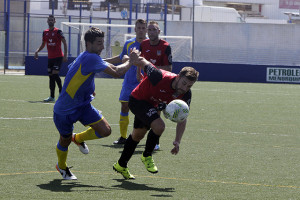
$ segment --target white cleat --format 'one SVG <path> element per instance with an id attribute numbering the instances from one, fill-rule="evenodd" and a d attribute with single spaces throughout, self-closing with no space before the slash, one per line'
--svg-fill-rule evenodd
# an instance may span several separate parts
<path id="1" fill-rule="evenodd" d="M 79 143 L 78 144 L 75 140 L 76 133 L 73 133 L 72 136 L 72 141 L 78 146 L 80 151 L 84 154 L 88 154 L 89 152 L 88 146 L 87 146 L 85 142 Z"/>
<path id="2" fill-rule="evenodd" d="M 77 180 L 77 177 L 70 171 L 68 167 L 64 170 L 59 168 L 58 164 L 57 162 L 56 167 L 57 171 L 61 174 L 63 179 L 66 180 Z"/>

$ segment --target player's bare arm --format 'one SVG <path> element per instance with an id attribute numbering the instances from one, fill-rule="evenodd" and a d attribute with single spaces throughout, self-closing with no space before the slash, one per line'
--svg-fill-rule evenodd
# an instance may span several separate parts
<path id="1" fill-rule="evenodd" d="M 168 65 L 164 66 L 156 66 L 160 69 L 161 69 L 172 72 L 172 65 Z"/>
<path id="2" fill-rule="evenodd" d="M 35 55 L 35 59 L 38 59 L 38 52 L 39 52 L 45 47 L 46 43 L 43 41 L 40 47 L 36 50 Z"/>
<path id="3" fill-rule="evenodd" d="M 104 59 L 104 61 L 105 61 L 112 64 L 117 64 L 122 62 L 123 63 L 118 54 L 117 56 L 116 56 L 109 58 Z"/>
<path id="4" fill-rule="evenodd" d="M 63 44 L 64 48 L 64 53 L 63 62 L 67 62 L 68 58 L 67 52 L 68 52 L 67 44 L 65 38 L 62 38 L 61 40 Z"/>
<path id="5" fill-rule="evenodd" d="M 175 139 L 173 143 L 174 147 L 171 151 L 172 154 L 176 155 L 179 151 L 179 146 L 183 135 L 186 127 L 187 119 L 183 120 L 185 121 L 179 122 L 177 123 L 176 130 L 176 135 Z"/>

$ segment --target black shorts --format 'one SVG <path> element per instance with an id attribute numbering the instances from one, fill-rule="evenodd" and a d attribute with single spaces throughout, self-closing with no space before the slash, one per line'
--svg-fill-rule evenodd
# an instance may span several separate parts
<path id="1" fill-rule="evenodd" d="M 153 121 L 158 118 L 160 118 L 160 116 L 157 111 L 155 107 L 146 101 L 142 100 L 138 100 L 133 97 L 130 95 L 129 99 L 129 103 L 128 105 L 131 111 L 135 116 L 134 121 L 134 128 L 146 128 L 148 131 L 150 128 L 150 126 Z"/>
<path id="2" fill-rule="evenodd" d="M 48 74 L 52 74 L 52 72 L 53 70 L 60 71 L 61 65 L 62 65 L 63 57 L 56 57 L 58 58 L 54 58 L 48 59 Z"/>

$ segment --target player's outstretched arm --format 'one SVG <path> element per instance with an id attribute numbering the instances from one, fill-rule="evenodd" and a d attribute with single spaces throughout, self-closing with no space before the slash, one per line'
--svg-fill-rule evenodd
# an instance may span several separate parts
<path id="1" fill-rule="evenodd" d="M 109 58 L 104 59 L 104 61 L 105 61 L 112 64 L 117 64 L 122 62 L 122 60 L 121 60 L 119 55 Z"/>
<path id="2" fill-rule="evenodd" d="M 186 127 L 187 120 L 183 120 L 185 121 L 179 122 L 177 123 L 176 130 L 176 135 L 175 139 L 173 143 L 174 147 L 171 151 L 172 154 L 176 155 L 179 151 L 179 146 Z"/>
<path id="3" fill-rule="evenodd" d="M 134 51 L 130 53 L 130 55 L 129 60 L 117 66 L 112 65 L 114 64 L 109 64 L 109 66 L 102 72 L 104 72 L 112 76 L 113 77 L 119 77 L 125 74 L 133 64 L 139 57 L 139 53 L 138 51 Z"/>

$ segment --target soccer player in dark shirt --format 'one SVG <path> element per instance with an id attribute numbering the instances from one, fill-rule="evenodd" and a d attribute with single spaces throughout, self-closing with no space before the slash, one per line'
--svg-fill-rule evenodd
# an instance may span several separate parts
<path id="1" fill-rule="evenodd" d="M 141 56 L 156 66 L 157 68 L 169 71 L 171 72 L 172 70 L 172 57 L 171 48 L 170 44 L 166 41 L 159 38 L 159 35 L 161 31 L 159 25 L 156 21 L 150 21 L 148 27 L 147 26 L 147 31 L 149 39 L 144 40 L 141 44 L 140 47 Z M 158 140 L 154 150 L 159 150 L 160 148 L 159 140 Z"/>
<path id="2" fill-rule="evenodd" d="M 132 92 L 129 99 L 129 108 L 135 116 L 134 121 L 134 126 L 132 134 L 127 139 L 122 153 L 117 163 L 113 164 L 113 169 L 119 173 L 121 173 L 125 179 L 132 179 L 136 178 L 129 172 L 127 165 L 141 139 L 145 136 L 149 129 L 150 130 L 147 137 L 145 149 L 141 157 L 142 161 L 149 172 L 154 173 L 159 172 L 152 157 L 152 153 L 159 138 L 163 133 L 166 125 L 158 113 L 158 110 L 162 110 L 164 106 L 175 99 L 182 99 L 190 106 L 192 94 L 190 89 L 197 80 L 199 73 L 193 67 L 185 67 L 180 71 L 178 75 L 167 71 L 158 69 L 152 64 L 141 56 L 138 62 L 133 63 L 137 66 L 142 68 L 145 73 L 145 77 L 141 82 Z M 176 155 L 179 151 L 179 145 L 186 127 L 187 119 L 182 122 L 177 123 L 175 139 L 173 143 L 174 147 L 171 151 L 171 153 Z"/>
<path id="3" fill-rule="evenodd" d="M 41 46 L 36 50 L 35 54 L 35 58 L 38 59 L 38 52 L 42 50 L 45 46 L 47 43 L 48 57 L 48 67 L 49 81 L 50 95 L 48 98 L 44 99 L 44 102 L 54 102 L 55 100 L 55 83 L 57 83 L 59 89 L 59 93 L 60 93 L 62 89 L 62 85 L 61 80 L 59 76 L 59 72 L 61 67 L 62 62 L 66 62 L 67 60 L 67 44 L 64 36 L 62 31 L 54 26 L 55 22 L 55 18 L 53 15 L 49 15 L 47 22 L 49 27 L 49 28 L 43 31 L 43 37 Z M 62 53 L 61 44 L 62 43 L 63 43 L 64 49 L 64 53 Z"/>

